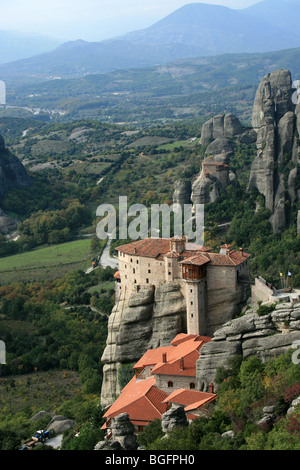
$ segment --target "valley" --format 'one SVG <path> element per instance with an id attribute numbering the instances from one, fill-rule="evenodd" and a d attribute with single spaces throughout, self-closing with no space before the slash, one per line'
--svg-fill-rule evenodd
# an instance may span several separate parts
<path id="1" fill-rule="evenodd" d="M 0 107 L 0 450 L 17 450 L 38 430 L 49 426 L 50 420 L 69 421 L 60 436 L 61 450 L 135 450 L 136 441 L 142 450 L 299 450 L 299 419 L 300 375 L 297 357 L 300 323 L 300 205 L 299 162 L 300 108 L 296 88 L 300 73 L 300 37 L 297 27 L 299 6 L 291 1 L 265 0 L 247 8 L 234 9 L 217 5 L 193 4 L 183 6 L 150 27 L 101 42 L 41 40 L 41 52 L 27 56 L 19 45 L 20 56 L 14 57 L 9 46 L 0 59 L 0 78 L 6 85 L 6 104 Z M 149 216 L 153 205 L 204 206 L 204 248 L 177 237 L 161 240 L 165 221 L 160 219 L 157 237 L 137 242 L 121 234 L 117 216 L 116 237 L 109 241 L 97 238 L 97 208 L 104 203 L 113 206 L 120 216 L 119 196 L 127 196 L 128 206 L 141 203 Z M 119 399 L 121 412 L 131 410 L 132 403 L 124 403 L 127 390 L 139 415 L 123 426 L 136 431 L 132 449 L 121 432 L 117 421 L 113 411 Z M 142 416 L 152 398 L 157 409 L 171 415 L 181 409 L 186 423 L 168 429 L 161 415 Z M 210 393 L 217 405 L 184 409 L 198 402 L 176 402 L 182 391 L 188 395 Z M 193 359 L 185 351 L 185 341 L 193 343 Z M 44 442 L 30 450 L 53 450 Z M 19 39 L 3 34 L 3 41 Z M 139 404 L 145 399 L 145 410 Z"/>

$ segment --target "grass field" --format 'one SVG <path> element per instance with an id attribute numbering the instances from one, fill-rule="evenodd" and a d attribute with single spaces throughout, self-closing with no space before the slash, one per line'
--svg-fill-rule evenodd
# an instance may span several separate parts
<path id="1" fill-rule="evenodd" d="M 17 281 L 32 280 L 53 279 L 62 275 L 69 271 L 79 269 L 85 269 L 90 266 L 90 252 L 89 254 L 90 242 L 89 238 L 82 240 L 78 240 L 58 245 L 47 246 L 42 248 L 36 249 L 29 252 L 11 256 L 0 259 L 0 284 L 5 284 Z"/>

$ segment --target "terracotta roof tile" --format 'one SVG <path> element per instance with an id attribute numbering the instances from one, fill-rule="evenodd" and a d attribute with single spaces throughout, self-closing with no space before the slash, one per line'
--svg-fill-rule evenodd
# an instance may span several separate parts
<path id="1" fill-rule="evenodd" d="M 138 421 L 151 421 L 156 418 L 160 418 L 162 413 L 166 412 L 167 406 L 164 401 L 167 395 L 167 393 L 159 389 L 155 385 L 155 378 L 153 377 L 139 381 L 136 380 L 136 377 L 133 377 L 123 390 L 119 396 L 109 409 L 102 415 L 106 418 L 112 418 L 124 412 L 128 413 L 130 419 Z"/>
<path id="2" fill-rule="evenodd" d="M 154 238 L 148 238 L 117 247 L 116 250 L 122 253 L 135 256 L 148 257 L 162 260 L 164 256 L 173 257 L 180 257 L 184 260 L 180 262 L 186 264 L 203 265 L 209 263 L 214 266 L 237 266 L 250 258 L 251 255 L 239 250 L 231 250 L 228 254 L 216 253 L 212 253 L 210 248 L 189 243 L 186 243 L 186 248 L 181 254 L 170 252 L 170 239 Z"/>
<path id="3" fill-rule="evenodd" d="M 204 392 L 193 390 L 179 389 L 172 392 L 164 401 L 164 403 L 172 403 L 181 405 L 185 407 L 185 411 L 194 410 L 200 408 L 204 404 L 206 404 L 216 399 L 218 395 L 211 393 Z"/>

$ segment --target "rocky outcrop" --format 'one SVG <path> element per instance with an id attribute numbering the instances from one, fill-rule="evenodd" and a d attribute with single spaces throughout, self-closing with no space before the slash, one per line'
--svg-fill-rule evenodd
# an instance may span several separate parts
<path id="1" fill-rule="evenodd" d="M 17 229 L 19 222 L 18 220 L 13 218 L 6 215 L 0 207 L 0 233 L 4 234 L 5 235 L 15 231 Z"/>
<path id="2" fill-rule="evenodd" d="M 243 133 L 243 127 L 241 123 L 237 117 L 230 113 L 226 114 L 220 114 L 215 116 L 204 124 L 202 127 L 200 143 L 202 145 L 206 145 L 212 141 L 218 139 L 234 137 L 235 136 Z"/>
<path id="3" fill-rule="evenodd" d="M 70 429 L 72 429 L 76 426 L 76 422 L 61 415 L 55 415 L 51 420 L 47 427 L 47 430 L 52 430 L 54 431 L 56 435 L 61 434 Z"/>
<path id="4" fill-rule="evenodd" d="M 219 329 L 215 333 L 212 340 L 201 348 L 200 356 L 197 362 L 197 378 L 199 389 L 204 391 L 208 391 L 208 386 L 210 382 L 214 382 L 216 373 L 219 367 L 226 367 L 228 358 L 238 355 L 246 358 L 252 355 L 258 355 L 265 361 L 279 355 L 284 353 L 291 348 L 294 342 L 300 340 L 300 302 L 287 302 L 277 304 L 273 311 L 263 316 L 259 316 L 256 308 L 250 309 L 243 317 L 235 319 L 226 323 Z"/>
<path id="5" fill-rule="evenodd" d="M 188 180 L 179 180 L 175 182 L 174 187 L 173 200 L 173 204 L 178 204 L 183 208 L 184 204 L 190 204 L 191 202 L 190 196 L 191 194 L 191 182 Z"/>
<path id="6" fill-rule="evenodd" d="M 3 137 L 0 134 L 0 200 L 11 188 L 24 188 L 30 185 L 30 179 L 24 167 L 17 157 L 13 155 L 6 149 Z M 17 229 L 18 222 L 5 214 L 0 207 L 0 233 L 7 234 Z"/>
<path id="7" fill-rule="evenodd" d="M 289 209 L 300 196 L 297 184 L 299 157 L 298 139 L 299 135 L 299 121 L 298 112 L 292 98 L 294 92 L 291 74 L 288 70 L 278 70 L 264 77 L 257 91 L 254 103 L 252 118 L 252 125 L 257 134 L 257 155 L 252 165 L 249 184 L 249 189 L 256 187 L 265 197 L 265 204 L 271 214 L 271 222 L 274 233 L 281 233 L 286 227 L 290 221 L 291 215 Z"/>
<path id="8" fill-rule="evenodd" d="M 234 179 L 234 175 L 229 176 L 229 169 L 228 165 L 224 163 L 225 157 L 222 162 L 222 156 L 227 154 L 221 154 L 214 157 L 210 157 L 203 161 L 201 172 L 197 179 L 193 182 L 191 198 L 193 205 L 200 204 L 209 204 L 215 202 L 222 189 L 225 189 L 230 184 L 232 179 Z"/>
<path id="9" fill-rule="evenodd" d="M 104 364 L 103 371 L 103 381 L 101 395 L 101 403 L 103 407 L 110 405 L 121 391 L 118 382 L 118 370 L 122 364 L 136 362 L 149 349 L 168 345 L 179 332 L 186 331 L 186 304 L 178 283 L 172 282 L 160 286 L 155 292 L 151 287 L 141 289 L 130 296 L 128 300 L 120 300 L 116 302 L 109 319 L 107 343 L 101 360 Z"/>
<path id="10" fill-rule="evenodd" d="M 176 406 L 178 407 L 173 407 L 169 409 L 169 410 L 162 414 L 161 419 L 162 432 L 166 435 L 164 436 L 167 437 L 169 432 L 175 428 L 183 428 L 188 426 L 188 422 L 185 411 L 183 406 Z"/>
<path id="11" fill-rule="evenodd" d="M 127 413 L 123 413 L 113 418 L 111 428 L 112 436 L 109 441 L 101 441 L 97 443 L 94 449 L 95 450 L 137 450 L 138 446 L 135 434 L 134 433 L 134 427 L 129 418 L 129 416 Z"/>
<path id="12" fill-rule="evenodd" d="M 15 187 L 20 188 L 26 187 L 30 184 L 30 180 L 28 175 L 24 167 L 17 157 L 11 154 L 5 147 L 4 139 L 0 135 L 0 198 L 4 196 L 10 189 Z"/>

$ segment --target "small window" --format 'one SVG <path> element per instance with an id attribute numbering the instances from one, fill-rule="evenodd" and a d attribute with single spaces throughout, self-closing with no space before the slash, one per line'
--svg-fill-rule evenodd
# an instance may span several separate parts
<path id="1" fill-rule="evenodd" d="M 173 386 L 173 382 L 171 381 L 169 381 L 167 385 L 168 385 L 168 388 L 172 388 Z"/>
<path id="2" fill-rule="evenodd" d="M 151 270 L 149 268 L 148 273 L 151 273 Z"/>
<path id="3" fill-rule="evenodd" d="M 133 268 L 133 273 L 135 273 L 135 268 Z"/>
<path id="4" fill-rule="evenodd" d="M 191 301 L 191 305 L 193 305 L 193 301 Z"/>
<path id="5" fill-rule="evenodd" d="M 190 389 L 195 389 L 195 383 L 191 382 L 193 383 L 190 383 Z"/>
<path id="6" fill-rule="evenodd" d="M 191 318 L 193 318 L 193 314 L 191 314 Z"/>
<path id="7" fill-rule="evenodd" d="M 169 274 L 170 277 L 172 273 L 171 272 L 167 273 Z"/>
<path id="8" fill-rule="evenodd" d="M 134 280 L 134 284 L 138 283 L 136 282 L 138 281 Z"/>
<path id="9" fill-rule="evenodd" d="M 190 289 L 190 293 L 193 293 L 193 291 L 194 290 Z"/>
<path id="10" fill-rule="evenodd" d="M 149 279 L 147 277 L 146 279 L 146 283 L 148 284 L 149 283 Z"/>
<path id="11" fill-rule="evenodd" d="M 136 260 L 136 264 L 139 264 L 139 260 Z"/>

